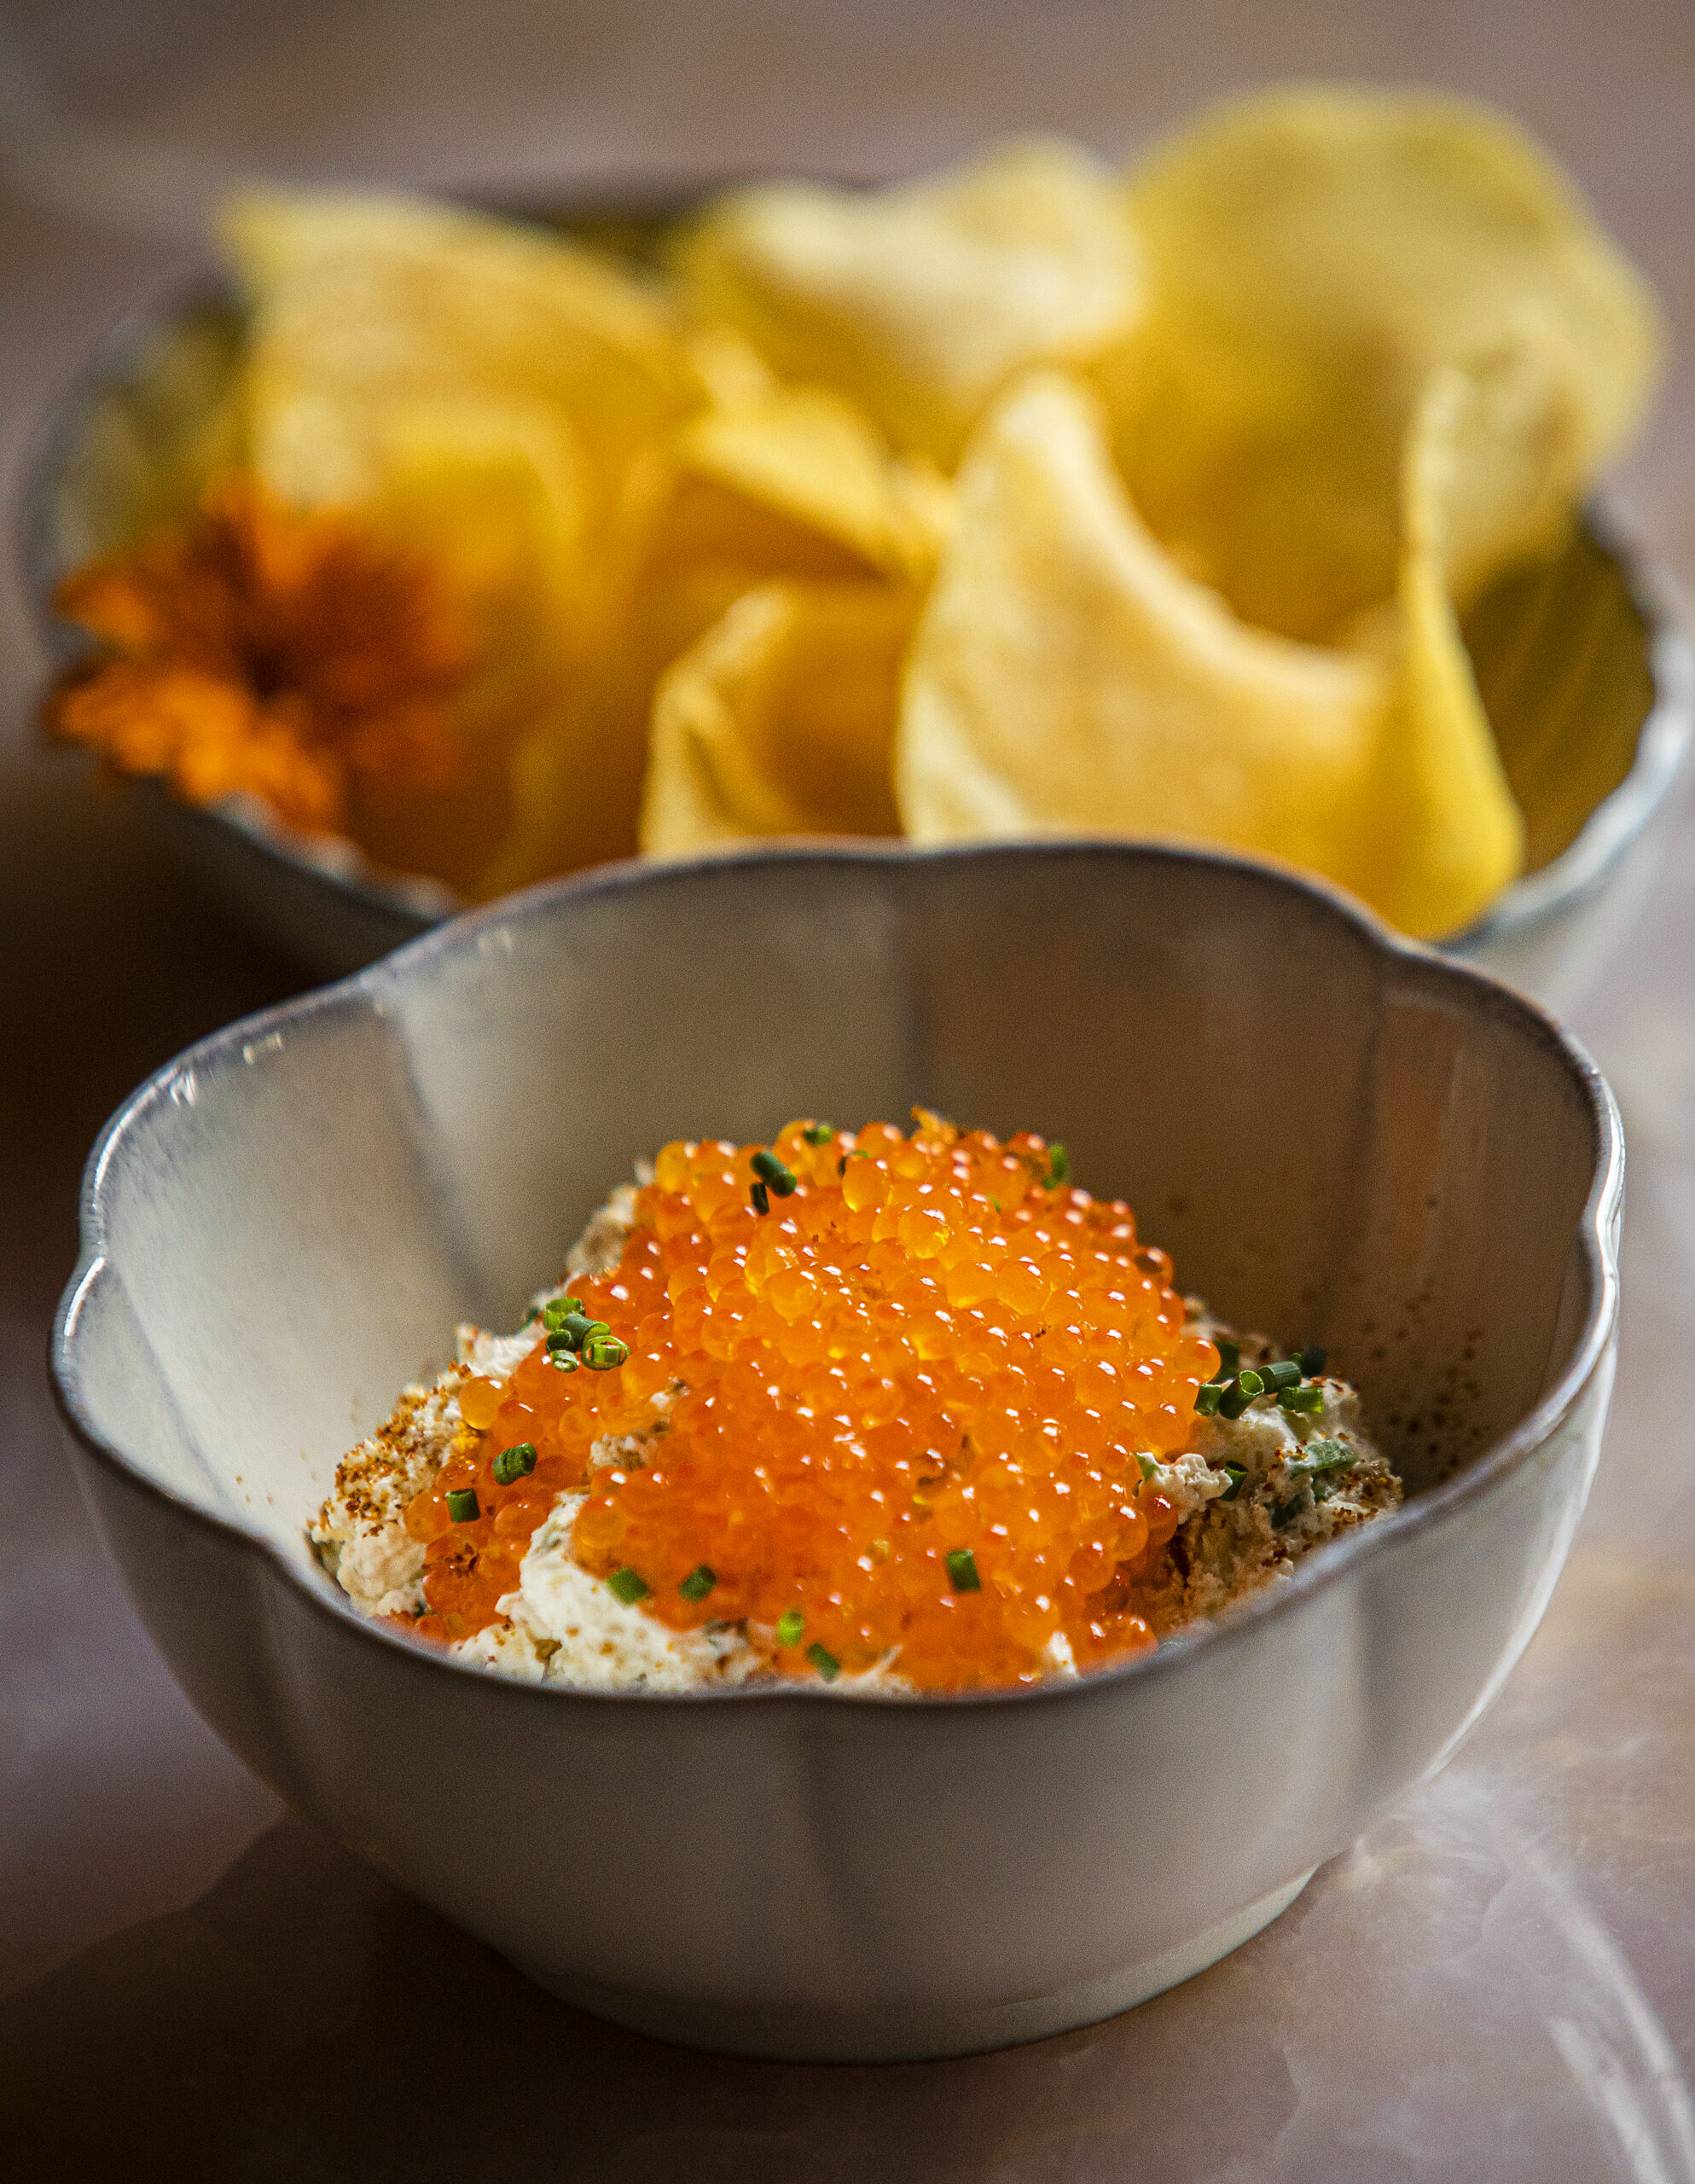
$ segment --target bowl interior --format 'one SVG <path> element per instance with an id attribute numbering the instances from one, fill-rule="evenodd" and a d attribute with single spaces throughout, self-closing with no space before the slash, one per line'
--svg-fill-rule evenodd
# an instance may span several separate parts
<path id="1" fill-rule="evenodd" d="M 351 982 L 218 1035 L 142 1090 L 114 1123 L 90 1172 L 82 1268 L 61 1330 L 60 1379 L 86 1429 L 161 1488 L 271 1539 L 304 1568 L 301 1528 L 346 1446 L 386 1413 L 399 1386 L 443 1361 L 458 1319 L 508 1327 L 611 1184 L 670 1137 L 763 1137 L 798 1112 L 852 1124 L 926 1104 L 1003 1132 L 1031 1126 L 1067 1143 L 1080 1182 L 1131 1199 L 1145 1238 L 1174 1252 L 1180 1281 L 1243 1325 L 1329 1346 L 1415 1490 L 1437 1485 L 1516 1424 L 1567 1363 L 1599 1305 L 1583 1211 L 1610 1152 L 1604 1092 L 1546 1020 L 1488 980 L 1391 943 L 1323 890 L 1203 853 L 1074 844 L 926 853 L 773 851 L 686 867 L 624 868 L 541 890 L 431 936 Z"/>

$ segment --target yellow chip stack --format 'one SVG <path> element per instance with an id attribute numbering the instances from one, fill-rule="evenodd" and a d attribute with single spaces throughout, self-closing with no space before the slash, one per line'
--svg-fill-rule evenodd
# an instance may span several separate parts
<path id="1" fill-rule="evenodd" d="M 917 841 L 1077 832 L 1206 841 L 1291 861 L 1351 887 L 1408 932 L 1441 936 L 1468 923 L 1521 867 L 1524 833 L 1472 675 L 1458 617 L 1502 571 L 1559 550 L 1596 476 L 1639 426 L 1660 363 L 1653 299 L 1545 154 L 1488 109 L 1425 94 L 1293 86 L 1234 101 L 1177 130 L 1122 177 L 1071 144 L 1019 139 L 937 178 L 874 192 L 784 182 L 727 193 L 676 235 L 662 274 L 618 264 L 554 235 L 409 200 L 267 192 L 228 206 L 222 233 L 254 311 L 245 404 L 247 459 L 266 488 L 296 505 L 354 508 L 438 562 L 477 636 L 458 726 L 476 764 L 455 796 L 362 815 L 366 848 L 479 895 L 634 849 L 677 856 L 763 835 L 903 833 Z"/>

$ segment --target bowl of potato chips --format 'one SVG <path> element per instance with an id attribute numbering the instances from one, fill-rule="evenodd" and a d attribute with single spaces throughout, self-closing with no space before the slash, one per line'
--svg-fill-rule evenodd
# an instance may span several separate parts
<path id="1" fill-rule="evenodd" d="M 1428 93 L 1291 85 L 1230 101 L 1181 125 L 1122 170 L 1052 137 L 998 143 L 945 174 L 884 188 L 761 180 L 655 209 L 521 217 L 398 195 L 253 189 L 219 210 L 219 272 L 121 327 L 43 432 L 26 494 L 26 559 L 61 668 L 46 722 L 147 792 L 225 892 L 322 969 L 347 969 L 465 904 L 609 859 L 688 857 L 761 838 L 903 836 L 914 842 L 1084 834 L 1200 842 L 1293 864 L 1350 889 L 1394 924 L 1556 994 L 1628 915 L 1692 736 L 1691 654 L 1651 582 L 1594 507 L 1597 483 L 1639 427 L 1657 379 L 1663 338 L 1652 293 L 1547 154 L 1490 109 Z"/>

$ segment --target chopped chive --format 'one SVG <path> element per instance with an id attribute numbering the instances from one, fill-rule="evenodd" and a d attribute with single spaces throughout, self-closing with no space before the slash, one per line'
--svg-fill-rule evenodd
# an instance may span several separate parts
<path id="1" fill-rule="evenodd" d="M 826 1682 L 833 1682 L 839 1673 L 839 1663 L 821 1643 L 816 1642 L 807 1648 L 806 1658 Z"/>
<path id="2" fill-rule="evenodd" d="M 646 1597 L 649 1591 L 648 1586 L 634 1570 L 625 1565 L 614 1571 L 607 1580 L 607 1587 L 619 1600 L 626 1605 L 636 1605 Z"/>
<path id="3" fill-rule="evenodd" d="M 845 1170 L 848 1164 L 848 1155 L 844 1155 L 838 1161 L 836 1171 L 839 1178 L 845 1176 Z"/>
<path id="4" fill-rule="evenodd" d="M 699 1565 L 681 1582 L 678 1589 L 683 1598 L 692 1602 L 699 1602 L 713 1590 L 717 1582 L 715 1572 L 706 1565 Z"/>
<path id="5" fill-rule="evenodd" d="M 1220 1366 L 1213 1379 L 1216 1383 L 1227 1384 L 1235 1378 L 1240 1364 L 1240 1345 L 1227 1339 L 1217 1339 L 1214 1344 L 1220 1356 Z"/>
<path id="6" fill-rule="evenodd" d="M 1226 1386 L 1219 1399 L 1217 1415 L 1233 1420 L 1241 1418 L 1253 1397 L 1241 1386 L 1239 1377 Z"/>
<path id="7" fill-rule="evenodd" d="M 540 1308 L 532 1305 L 526 1311 L 520 1323 L 521 1327 L 526 1327 L 541 1316 Z"/>
<path id="8" fill-rule="evenodd" d="M 780 1197 L 787 1197 L 797 1188 L 797 1179 L 792 1172 L 773 1153 L 763 1147 L 752 1153 L 750 1164 L 757 1177 Z"/>
<path id="9" fill-rule="evenodd" d="M 566 1300 L 573 1309 L 555 1318 L 544 1316 L 549 1331 L 546 1338 L 547 1346 L 550 1352 L 580 1350 L 585 1339 L 597 1332 L 607 1332 L 606 1322 L 590 1320 L 583 1310 L 578 1299 Z"/>
<path id="10" fill-rule="evenodd" d="M 574 1296 L 563 1296 L 550 1299 L 542 1307 L 541 1316 L 550 1331 L 562 1327 L 572 1315 L 581 1316 L 583 1310 L 582 1300 Z"/>
<path id="11" fill-rule="evenodd" d="M 606 1371 L 622 1365 L 629 1356 L 629 1346 L 622 1340 L 606 1333 L 593 1335 L 585 1341 L 582 1354 L 583 1362 L 594 1371 Z"/>
<path id="12" fill-rule="evenodd" d="M 1319 1437 L 1308 1443 L 1301 1456 L 1290 1461 L 1285 1467 L 1291 1477 L 1310 1478 L 1326 1472 L 1352 1468 L 1358 1461 L 1357 1452 L 1333 1437 Z"/>
<path id="13" fill-rule="evenodd" d="M 792 1647 L 798 1643 L 804 1628 L 804 1615 L 798 1609 L 792 1608 L 784 1612 L 780 1617 L 775 1626 L 775 1640 L 780 1647 Z"/>
<path id="14" fill-rule="evenodd" d="M 1220 1384 L 1210 1382 L 1202 1385 L 1197 1391 L 1193 1408 L 1197 1414 L 1205 1417 L 1217 1414 L 1223 1390 Z"/>
<path id="15" fill-rule="evenodd" d="M 821 1147 L 832 1141 L 835 1134 L 833 1125 L 823 1122 L 807 1125 L 803 1133 L 804 1141 L 813 1147 Z"/>
<path id="16" fill-rule="evenodd" d="M 1249 1475 L 1245 1467 L 1233 1463 L 1228 1463 L 1222 1467 L 1231 1484 L 1219 1498 L 1225 1502 L 1234 1502 L 1238 1496 L 1244 1483 Z"/>
<path id="17" fill-rule="evenodd" d="M 1280 1531 L 1286 1528 L 1300 1513 L 1303 1499 L 1302 1493 L 1298 1492 L 1273 1508 L 1271 1520 L 1274 1529 Z"/>
<path id="18" fill-rule="evenodd" d="M 1282 1389 L 1279 1397 L 1280 1406 L 1287 1413 L 1297 1414 L 1315 1414 L 1322 1410 L 1325 1398 L 1322 1387 L 1315 1383 Z"/>
<path id="19" fill-rule="evenodd" d="M 504 1448 L 495 1458 L 492 1468 L 496 1482 L 503 1486 L 510 1485 L 519 1478 L 533 1472 L 537 1461 L 537 1451 L 534 1443 L 524 1442 Z"/>
<path id="20" fill-rule="evenodd" d="M 1150 1481 L 1155 1478 L 1159 1467 L 1157 1459 L 1145 1453 L 1138 1452 L 1135 1458 L 1144 1483 Z"/>
<path id="21" fill-rule="evenodd" d="M 1266 1391 L 1267 1380 L 1257 1369 L 1245 1367 L 1236 1375 L 1236 1385 L 1251 1401 Z"/>
<path id="22" fill-rule="evenodd" d="M 549 1362 L 558 1369 L 567 1372 L 575 1372 L 578 1368 L 578 1359 L 575 1353 L 567 1349 L 554 1350 L 550 1344 L 549 1350 Z"/>
<path id="23" fill-rule="evenodd" d="M 1327 1361 L 1327 1351 L 1321 1346 L 1308 1345 L 1297 1353 L 1296 1360 L 1304 1377 L 1315 1378 L 1322 1373 Z"/>
<path id="24" fill-rule="evenodd" d="M 1279 1390 L 1289 1388 L 1298 1385 L 1303 1377 L 1300 1367 L 1295 1361 L 1288 1360 L 1272 1364 L 1261 1369 L 1261 1377 L 1270 1386 Z"/>
<path id="25" fill-rule="evenodd" d="M 766 1185 L 763 1182 L 756 1182 L 751 1187 L 750 1195 L 752 1205 L 756 1214 L 761 1217 L 766 1216 L 769 1210 L 769 1196 Z"/>
<path id="26" fill-rule="evenodd" d="M 479 1498 L 474 1489 L 450 1490 L 446 1498 L 450 1518 L 454 1524 L 476 1520 L 480 1513 Z"/>
<path id="27" fill-rule="evenodd" d="M 973 1552 L 969 1548 L 949 1551 L 945 1558 L 952 1589 L 960 1593 L 981 1591 L 981 1580 L 975 1564 Z"/>
<path id="28" fill-rule="evenodd" d="M 1053 1188 L 1065 1184 L 1070 1178 L 1071 1166 L 1068 1151 L 1064 1143 L 1054 1143 L 1049 1147 L 1049 1169 L 1047 1186 Z"/>

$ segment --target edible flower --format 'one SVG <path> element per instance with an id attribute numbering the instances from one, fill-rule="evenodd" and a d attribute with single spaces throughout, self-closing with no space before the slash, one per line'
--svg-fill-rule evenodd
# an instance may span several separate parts
<path id="1" fill-rule="evenodd" d="M 60 584 L 55 604 L 101 642 L 99 655 L 61 680 L 49 699 L 44 720 L 52 735 L 95 748 L 120 775 L 161 777 L 186 801 L 205 806 L 238 793 L 260 798 L 282 822 L 305 834 L 345 832 L 358 791 L 373 787 L 442 788 L 461 770 L 452 712 L 470 663 L 465 638 L 429 564 L 392 546 L 345 512 L 292 510 L 242 477 L 215 482 L 189 520 L 158 528 L 132 549 L 80 568 Z"/>

